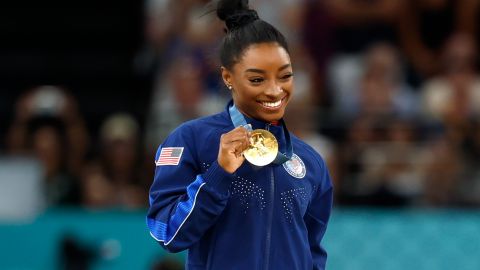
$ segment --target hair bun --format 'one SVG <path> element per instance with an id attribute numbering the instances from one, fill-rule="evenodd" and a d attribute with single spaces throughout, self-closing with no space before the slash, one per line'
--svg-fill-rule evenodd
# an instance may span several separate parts
<path id="1" fill-rule="evenodd" d="M 248 0 L 220 0 L 217 5 L 217 15 L 221 20 L 225 21 L 228 30 L 232 30 L 243 26 L 248 24 L 260 18 L 255 10 L 249 9 L 248 4 Z"/>
<path id="2" fill-rule="evenodd" d="M 225 22 L 228 29 L 230 30 L 241 27 L 250 23 L 258 19 L 259 19 L 257 12 L 253 10 L 245 10 L 247 11 L 242 11 L 232 15 L 226 18 Z"/>

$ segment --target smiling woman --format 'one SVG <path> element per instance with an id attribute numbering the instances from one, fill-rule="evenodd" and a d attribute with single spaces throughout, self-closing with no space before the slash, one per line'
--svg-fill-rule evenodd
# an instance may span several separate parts
<path id="1" fill-rule="evenodd" d="M 147 223 L 151 235 L 165 249 L 172 252 L 188 249 L 187 269 L 266 269 L 282 270 L 325 269 L 326 253 L 320 244 L 328 223 L 332 205 L 332 186 L 329 174 L 323 158 L 309 146 L 289 132 L 283 119 L 286 107 L 293 94 L 293 69 L 286 41 L 282 34 L 271 25 L 260 19 L 255 11 L 249 8 L 247 0 L 219 0 L 217 8 L 217 16 L 225 22 L 226 29 L 220 53 L 222 77 L 233 98 L 224 111 L 214 115 L 184 123 L 170 134 L 158 149 L 155 159 L 156 167 L 154 181 L 150 190 L 150 208 L 147 215 Z"/>
<path id="2" fill-rule="evenodd" d="M 226 85 L 231 86 L 233 100 L 238 109 L 244 114 L 249 117 L 269 122 L 278 121 L 283 117 L 286 106 L 292 94 L 293 88 L 293 78 L 292 67 L 288 52 L 276 42 L 251 45 L 246 49 L 240 61 L 231 68 L 222 67 L 222 76 Z"/>

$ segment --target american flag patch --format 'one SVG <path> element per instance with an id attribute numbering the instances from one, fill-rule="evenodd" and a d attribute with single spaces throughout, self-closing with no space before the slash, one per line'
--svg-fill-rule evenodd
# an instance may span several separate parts
<path id="1" fill-rule="evenodd" d="M 180 161 L 183 151 L 184 147 L 165 147 L 167 148 L 162 148 L 161 151 L 159 158 L 155 161 L 156 166 L 169 165 L 178 165 Z"/>

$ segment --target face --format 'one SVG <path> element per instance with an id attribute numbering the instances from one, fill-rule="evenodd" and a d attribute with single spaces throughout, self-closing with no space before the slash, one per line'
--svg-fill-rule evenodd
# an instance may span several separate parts
<path id="1" fill-rule="evenodd" d="M 45 170 L 46 177 L 52 176 L 59 171 L 61 165 L 62 155 L 61 149 L 62 147 L 60 143 L 61 139 L 59 133 L 53 128 L 48 126 L 44 126 L 37 130 L 33 135 L 33 144 L 35 152 L 37 156 L 44 166 Z"/>
<path id="2" fill-rule="evenodd" d="M 241 59 L 233 66 L 231 70 L 222 67 L 222 76 L 226 85 L 232 85 L 231 89 L 234 102 L 237 108 L 248 117 L 268 122 L 280 120 L 284 114 L 286 106 L 292 95 L 293 89 L 293 73 L 289 55 L 285 49 L 276 43 L 261 43 L 252 45 L 246 49 Z"/>

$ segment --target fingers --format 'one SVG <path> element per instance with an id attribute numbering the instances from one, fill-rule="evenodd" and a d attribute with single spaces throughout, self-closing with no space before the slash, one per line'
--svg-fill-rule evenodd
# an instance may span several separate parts
<path id="1" fill-rule="evenodd" d="M 221 136 L 221 144 L 223 149 L 230 153 L 234 153 L 238 157 L 244 151 L 248 148 L 250 144 L 249 139 L 250 135 L 248 131 L 243 127 L 238 127 L 233 130 L 227 133 L 226 133 Z"/>
<path id="2" fill-rule="evenodd" d="M 237 156 L 242 153 L 248 148 L 250 144 L 248 140 L 249 139 L 240 139 L 242 140 L 238 140 L 230 142 L 226 142 L 222 144 L 222 148 L 223 148 L 229 152 L 231 153 L 235 153 Z"/>
<path id="3" fill-rule="evenodd" d="M 221 138 L 221 142 L 227 144 L 231 144 L 229 143 L 240 141 L 244 141 L 248 142 L 249 140 L 249 136 L 250 136 L 248 132 L 245 128 L 241 127 L 237 127 L 237 128 L 229 132 L 222 135 Z"/>
<path id="4" fill-rule="evenodd" d="M 248 136 L 248 132 L 245 128 L 240 126 L 225 134 L 228 137 L 237 138 L 243 136 Z"/>
<path id="5" fill-rule="evenodd" d="M 242 154 L 248 148 L 250 144 L 249 140 L 250 136 L 249 132 L 243 127 L 238 127 L 228 132 L 221 135 L 220 142 L 220 147 L 219 151 L 218 160 L 219 165 L 223 168 L 228 172 L 233 173 L 243 163 L 245 159 Z"/>
<path id="6" fill-rule="evenodd" d="M 235 155 L 237 157 L 241 156 L 244 151 L 249 147 L 249 144 L 247 142 L 243 141 L 235 141 L 230 144 L 230 148 L 231 150 Z"/>

